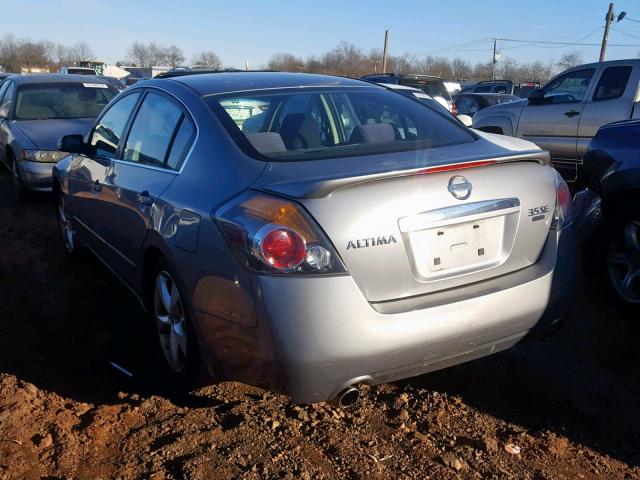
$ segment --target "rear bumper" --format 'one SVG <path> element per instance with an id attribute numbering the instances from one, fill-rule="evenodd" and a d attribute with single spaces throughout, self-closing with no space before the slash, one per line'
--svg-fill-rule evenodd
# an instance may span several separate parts
<path id="1" fill-rule="evenodd" d="M 17 163 L 20 178 L 25 187 L 30 190 L 41 191 L 51 191 L 52 187 L 52 170 L 56 163 L 49 163 L 33 162 L 25 160 L 18 160 Z"/>
<path id="2" fill-rule="evenodd" d="M 346 386 L 360 382 L 375 384 L 396 380 L 436 370 L 477 358 L 511 347 L 525 336 L 545 314 L 554 315 L 547 307 L 552 300 L 560 305 L 569 303 L 570 288 L 556 288 L 556 284 L 571 285 L 574 272 L 571 258 L 558 263 L 559 244 L 567 245 L 568 250 L 573 239 L 571 228 L 550 232 L 539 262 L 527 269 L 500 278 L 489 288 L 482 285 L 472 287 L 476 294 L 446 302 L 441 299 L 431 305 L 426 303 L 393 313 L 382 313 L 367 302 L 353 280 L 347 276 L 327 278 L 305 278 L 257 277 L 260 320 L 270 326 L 280 374 L 292 399 L 298 402 L 313 402 L 331 399 Z M 507 282 L 502 289 L 498 282 Z"/>

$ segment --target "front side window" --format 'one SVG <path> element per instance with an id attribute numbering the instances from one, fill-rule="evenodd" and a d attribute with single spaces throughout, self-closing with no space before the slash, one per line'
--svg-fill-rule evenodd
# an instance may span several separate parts
<path id="1" fill-rule="evenodd" d="M 103 109 L 117 93 L 113 88 L 104 83 L 53 83 L 43 84 L 23 85 L 19 87 L 16 95 L 15 116 L 17 120 L 55 119 L 94 118 L 98 116 Z"/>
<path id="2" fill-rule="evenodd" d="M 128 120 L 139 98 L 140 94 L 136 92 L 125 96 L 112 105 L 102 117 L 94 129 L 91 137 L 90 144 L 94 154 L 97 156 L 107 158 L 115 158 L 117 151 L 120 139 L 125 129 Z"/>
<path id="3" fill-rule="evenodd" d="M 624 93 L 632 70 L 632 66 L 613 66 L 611 67 L 607 67 L 602 74 L 595 90 L 593 100 L 598 101 L 609 100 L 621 97 Z"/>
<path id="4" fill-rule="evenodd" d="M 327 90 L 307 89 L 292 91 L 253 93 L 242 95 L 216 96 L 208 97 L 209 104 L 221 120 L 233 138 L 239 142 L 241 147 L 248 144 L 260 154 L 275 160 L 309 160 L 413 150 L 475 141 L 475 137 L 452 119 L 447 118 L 429 107 L 397 93 L 377 88 L 339 88 Z"/>
<path id="5" fill-rule="evenodd" d="M 0 116 L 4 117 L 8 117 L 10 113 L 13 94 L 15 87 L 13 82 L 8 83 L 1 100 L 0 101 Z"/>
<path id="6" fill-rule="evenodd" d="M 159 94 L 149 92 L 144 99 L 133 123 L 127 139 L 123 156 L 123 160 L 157 167 L 164 167 L 166 158 L 177 127 L 182 120 L 183 112 L 174 102 Z"/>
<path id="7" fill-rule="evenodd" d="M 544 103 L 577 103 L 582 101 L 585 95 L 595 71 L 595 69 L 584 69 L 571 72 L 554 80 L 543 89 L 544 99 Z"/>

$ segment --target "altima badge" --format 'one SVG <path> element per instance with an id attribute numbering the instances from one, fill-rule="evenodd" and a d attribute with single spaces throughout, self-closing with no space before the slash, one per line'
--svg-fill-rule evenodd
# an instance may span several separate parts
<path id="1" fill-rule="evenodd" d="M 464 176 L 456 175 L 451 177 L 448 184 L 448 191 L 456 198 L 460 200 L 465 200 L 469 198 L 471 194 L 472 190 L 472 185 Z"/>
<path id="2" fill-rule="evenodd" d="M 377 237 L 372 237 L 354 240 L 350 240 L 347 246 L 347 250 L 352 249 L 356 249 L 377 246 L 388 245 L 393 243 L 397 243 L 397 241 L 393 235 Z"/>

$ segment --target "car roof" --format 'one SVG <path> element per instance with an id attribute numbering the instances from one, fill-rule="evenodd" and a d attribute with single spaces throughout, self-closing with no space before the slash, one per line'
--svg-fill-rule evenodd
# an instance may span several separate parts
<path id="1" fill-rule="evenodd" d="M 60 83 L 85 83 L 90 80 L 99 83 L 106 83 L 104 80 L 97 76 L 66 74 L 28 74 L 26 75 L 17 75 L 11 78 L 17 85 L 28 84 Z"/>
<path id="2" fill-rule="evenodd" d="M 625 65 L 631 65 L 640 66 L 640 59 L 637 58 L 633 59 L 627 59 L 613 60 L 601 62 L 595 62 L 586 64 L 578 65 L 569 69 L 564 70 L 559 74 L 570 71 L 577 70 L 585 68 L 596 67 L 600 65 L 606 66 Z"/>
<path id="3" fill-rule="evenodd" d="M 177 82 L 188 86 L 199 94 L 204 96 L 243 91 L 304 87 L 334 87 L 338 86 L 373 87 L 371 83 L 342 77 L 324 75 L 301 73 L 267 72 L 226 72 L 196 74 L 152 80 L 146 83 L 146 85 L 168 82 Z"/>

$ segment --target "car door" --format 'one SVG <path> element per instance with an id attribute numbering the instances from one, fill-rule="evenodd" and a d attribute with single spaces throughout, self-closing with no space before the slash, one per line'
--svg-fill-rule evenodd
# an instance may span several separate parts
<path id="1" fill-rule="evenodd" d="M 191 133 L 186 137 L 192 139 L 195 134 L 195 126 L 188 113 L 180 103 L 172 97 L 158 90 L 150 89 L 145 95 L 131 123 L 119 156 L 113 163 L 113 172 L 105 180 L 101 194 L 109 200 L 103 202 L 101 227 L 105 238 L 111 248 L 107 261 L 116 273 L 125 281 L 133 285 L 135 280 L 143 243 L 158 211 L 163 209 L 158 199 L 175 178 L 180 168 L 180 161 L 175 158 L 177 149 L 182 151 L 185 128 Z"/>
<path id="2" fill-rule="evenodd" d="M 78 155 L 71 163 L 68 179 L 69 208 L 73 215 L 77 233 L 86 245 L 104 261 L 111 251 L 104 237 L 104 220 L 103 209 L 105 204 L 112 200 L 104 195 L 103 186 L 113 174 L 113 160 L 117 156 L 120 143 L 129 121 L 142 95 L 140 92 L 132 92 L 111 103 L 99 118 L 88 136 L 86 152 Z"/>
<path id="3" fill-rule="evenodd" d="M 602 125 L 616 121 L 625 120 L 631 118 L 640 79 L 640 69 L 634 69 L 632 65 L 612 65 L 602 70 L 590 99 L 586 104 L 580 117 L 577 146 L 578 159 L 582 157 L 586 151 L 590 141 Z"/>
<path id="4" fill-rule="evenodd" d="M 11 101 L 14 89 L 14 83 L 8 80 L 4 82 L 0 88 L 0 161 L 6 164 L 7 161 L 5 157 L 6 148 L 10 138 L 9 125 L 9 117 Z"/>
<path id="5" fill-rule="evenodd" d="M 533 104 L 529 102 L 522 111 L 518 125 L 516 136 L 533 142 L 542 148 L 549 151 L 553 160 L 567 160 L 575 162 L 577 158 L 577 140 L 580 115 L 585 105 L 589 88 L 596 69 L 591 67 L 572 71 L 558 77 L 553 80 L 543 88 L 543 99 L 541 104 Z"/>

